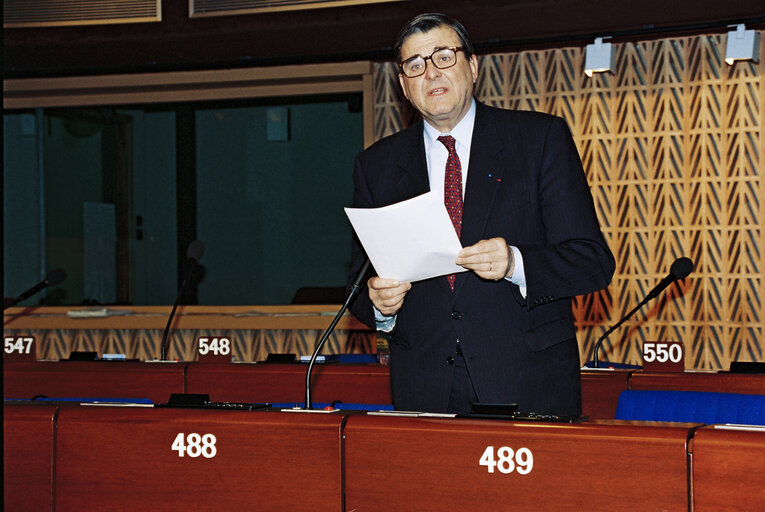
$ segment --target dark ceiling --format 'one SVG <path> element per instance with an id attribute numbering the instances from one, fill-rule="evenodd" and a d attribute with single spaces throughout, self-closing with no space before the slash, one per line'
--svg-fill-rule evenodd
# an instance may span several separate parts
<path id="1" fill-rule="evenodd" d="M 162 21 L 154 23 L 12 29 L 4 29 L 4 77 L 61 76 L 87 74 L 226 68 L 230 67 L 358 60 L 384 60 L 389 58 L 391 43 L 401 25 L 414 14 L 437 9 L 461 20 L 468 29 L 479 51 L 493 51 L 572 44 L 584 44 L 597 35 L 614 35 L 614 40 L 643 39 L 671 34 L 724 31 L 727 23 L 747 21 L 752 28 L 765 27 L 765 5 L 762 0 L 645 0 L 635 3 L 613 0 L 522 0 L 496 1 L 442 0 L 436 3 L 416 0 L 368 5 L 260 14 L 188 19 L 188 1 L 164 0 Z"/>

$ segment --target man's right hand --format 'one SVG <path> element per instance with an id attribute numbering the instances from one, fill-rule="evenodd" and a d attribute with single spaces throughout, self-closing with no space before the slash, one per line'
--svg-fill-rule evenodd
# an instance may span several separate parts
<path id="1" fill-rule="evenodd" d="M 368 280 L 369 297 L 377 310 L 384 315 L 389 316 L 396 314 L 402 305 L 406 294 L 411 288 L 411 283 L 407 282 L 402 283 L 394 279 L 388 279 L 377 277 L 373 277 Z"/>

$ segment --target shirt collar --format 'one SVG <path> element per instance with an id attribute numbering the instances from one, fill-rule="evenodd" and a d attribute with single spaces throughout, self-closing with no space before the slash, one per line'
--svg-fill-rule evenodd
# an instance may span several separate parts
<path id="1" fill-rule="evenodd" d="M 426 147 L 430 147 L 436 142 L 438 137 L 442 135 L 451 135 L 457 142 L 469 151 L 471 143 L 476 111 L 476 104 L 475 99 L 472 99 L 470 108 L 463 118 L 449 133 L 445 134 L 441 133 L 426 121 L 423 121 Z"/>

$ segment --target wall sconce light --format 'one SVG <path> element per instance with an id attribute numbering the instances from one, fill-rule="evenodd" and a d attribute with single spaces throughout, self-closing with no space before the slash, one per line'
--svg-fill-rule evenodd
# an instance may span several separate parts
<path id="1" fill-rule="evenodd" d="M 604 43 L 602 37 L 597 37 L 593 44 L 586 45 L 585 68 L 585 74 L 590 78 L 593 73 L 614 71 L 615 67 L 616 56 L 612 43 Z"/>
<path id="2" fill-rule="evenodd" d="M 760 34 L 754 30 L 746 30 L 744 24 L 735 25 L 736 30 L 728 32 L 726 50 L 725 60 L 727 64 L 732 65 L 737 60 L 752 60 L 756 63 L 759 62 L 759 48 Z"/>

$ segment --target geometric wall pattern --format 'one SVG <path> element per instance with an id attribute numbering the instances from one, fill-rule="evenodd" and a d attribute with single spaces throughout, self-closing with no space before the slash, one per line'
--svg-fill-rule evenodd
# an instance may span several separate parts
<path id="1" fill-rule="evenodd" d="M 638 304 L 668 272 L 671 263 L 682 255 L 692 259 L 696 267 L 689 277 L 665 291 L 609 336 L 602 346 L 599 359 L 639 365 L 643 341 L 682 341 L 686 349 L 686 369 L 727 370 L 731 361 L 765 361 L 765 253 L 765 47 L 761 33 L 760 63 L 738 62 L 731 67 L 724 62 L 726 34 L 703 35 L 614 44 L 618 56 L 614 73 L 584 75 L 584 48 L 579 47 L 480 55 L 476 97 L 484 103 L 510 109 L 541 111 L 565 117 L 574 135 L 593 195 L 601 226 L 618 264 L 609 289 L 575 298 L 574 307 L 582 363 L 590 359 L 595 340 Z M 375 136 L 377 140 L 410 124 L 415 116 L 400 93 L 394 65 L 375 65 Z"/>

